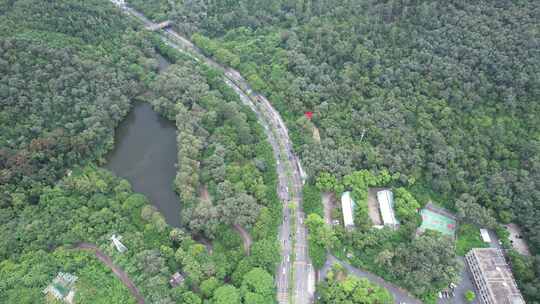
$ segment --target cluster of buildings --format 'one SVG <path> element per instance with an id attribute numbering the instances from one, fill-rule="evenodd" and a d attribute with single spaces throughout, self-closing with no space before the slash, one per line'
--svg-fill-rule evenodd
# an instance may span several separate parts
<path id="1" fill-rule="evenodd" d="M 375 228 L 389 227 L 396 230 L 399 226 L 399 222 L 395 216 L 394 207 L 394 200 L 392 191 L 384 188 L 384 190 L 378 191 L 376 195 L 378 204 L 377 209 L 378 215 L 376 216 L 381 218 L 381 224 L 378 224 L 379 220 L 376 223 Z M 356 204 L 352 197 L 352 193 L 348 191 L 342 194 L 341 202 L 344 226 L 349 229 L 354 228 L 354 210 Z"/>
<path id="2" fill-rule="evenodd" d="M 472 283 L 476 289 L 478 302 L 482 304 L 526 304 L 518 288 L 510 267 L 506 261 L 502 250 L 498 248 L 475 248 L 465 255 L 465 259 Z M 394 199 L 392 191 L 387 189 L 373 189 L 369 191 L 376 191 L 376 201 L 371 192 L 368 201 L 371 218 L 375 228 L 389 227 L 396 230 L 400 225 L 394 211 Z M 450 212 L 429 202 L 420 212 L 422 223 L 416 234 L 420 234 L 429 229 L 437 231 L 453 239 L 456 238 L 457 218 Z M 344 192 L 341 198 L 344 226 L 349 229 L 354 228 L 354 212 L 356 204 L 352 197 L 351 192 Z M 488 230 L 480 228 L 480 235 L 483 241 L 491 244 L 492 240 Z M 518 231 L 515 238 L 514 243 L 519 243 L 520 239 Z M 527 253 L 523 248 L 523 253 Z"/>

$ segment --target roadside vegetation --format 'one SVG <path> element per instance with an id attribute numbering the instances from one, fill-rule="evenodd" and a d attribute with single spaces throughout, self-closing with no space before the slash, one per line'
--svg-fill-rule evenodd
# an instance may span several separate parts
<path id="1" fill-rule="evenodd" d="M 459 226 L 457 232 L 456 252 L 459 256 L 463 256 L 473 248 L 485 248 L 490 246 L 486 243 L 481 239 L 481 236 L 479 232 L 479 228 L 473 225 L 464 223 Z"/>
<path id="2" fill-rule="evenodd" d="M 320 296 L 320 298 L 317 303 L 326 304 L 390 304 L 395 302 L 391 294 L 385 289 L 377 285 L 370 283 L 367 279 L 355 277 L 347 274 L 345 270 L 339 264 L 335 264 L 329 271 L 326 279 L 318 285 L 318 289 Z"/>

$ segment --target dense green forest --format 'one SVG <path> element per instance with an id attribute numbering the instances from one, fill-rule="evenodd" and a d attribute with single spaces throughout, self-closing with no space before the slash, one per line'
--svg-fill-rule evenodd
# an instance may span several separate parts
<path id="1" fill-rule="evenodd" d="M 540 65 L 540 4 L 537 0 L 497 1 L 330 0 L 149 1 L 127 1 L 155 20 L 171 19 L 176 29 L 190 37 L 208 55 L 239 70 L 255 90 L 264 93 L 284 117 L 296 149 L 311 179 L 304 189 L 311 258 L 320 268 L 328 251 L 353 252 L 352 262 L 401 285 L 432 302 L 434 292 L 456 278 L 459 267 L 454 258 L 479 242 L 472 234 L 479 226 L 498 228 L 500 223 L 517 222 L 523 229 L 533 257 L 508 252 L 522 292 L 530 303 L 540 302 Z M 281 212 L 275 191 L 276 177 L 273 155 L 256 118 L 221 81 L 221 74 L 177 53 L 124 15 L 108 1 L 88 0 L 43 1 L 23 0 L 0 0 L 0 302 L 35 303 L 43 300 L 42 289 L 60 270 L 80 273 L 80 302 L 100 302 L 107 295 L 120 302 L 133 301 L 128 292 L 94 256 L 72 248 L 81 242 L 93 242 L 128 273 L 149 303 L 274 303 L 272 275 L 279 260 L 276 232 Z M 133 193 L 130 184 L 97 167 L 114 144 L 114 130 L 136 100 L 146 101 L 178 126 L 178 174 L 173 184 L 182 202 L 184 229 L 169 227 L 143 195 Z M 396 194 L 396 211 L 403 222 L 399 231 L 372 230 L 364 205 L 354 211 L 358 229 L 352 233 L 324 225 L 319 192 L 351 190 L 356 201 L 365 202 L 367 186 L 392 186 Z M 413 211 L 431 198 L 455 212 L 463 224 L 455 249 L 442 235 L 428 233 L 414 238 L 419 219 Z M 319 286 L 325 304 L 349 297 L 349 288 L 375 291 L 368 283 L 350 278 L 329 279 Z M 254 241 L 248 256 L 232 224 L 247 229 Z M 110 244 L 110 234 L 119 233 L 130 250 L 120 256 Z M 169 276 L 177 270 L 186 275 L 186 282 L 175 289 L 168 285 Z M 156 51 L 175 63 L 158 76 Z M 193 240 L 190 234 L 212 240 L 211 250 Z M 382 290 L 375 290 L 377 300 L 386 299 Z M 306 111 L 314 112 L 312 121 L 303 115 Z"/>
<path id="2" fill-rule="evenodd" d="M 90 253 L 80 252 L 61 249 L 57 249 L 51 254 L 41 250 L 34 253 L 25 254 L 17 262 L 9 261 L 0 264 L 0 274 L 5 292 L 5 296 L 0 297 L 5 303 L 36 303 L 43 298 L 42 289 L 51 281 L 51 274 L 60 271 L 65 271 L 78 274 L 78 292 L 75 299 L 76 303 L 136 303 L 121 282 Z"/>
<path id="3" fill-rule="evenodd" d="M 0 94 L 2 101 L 0 105 L 0 176 L 1 206 L 5 207 L 37 202 L 41 189 L 65 174 L 68 167 L 88 161 L 100 159 L 113 143 L 113 129 L 129 110 L 131 100 L 144 89 L 141 80 L 145 68 L 151 72 L 156 60 L 150 59 L 151 46 L 143 43 L 140 34 L 131 31 L 132 25 L 109 6 L 105 6 L 96 0 L 84 5 L 77 1 L 59 3 L 24 1 L 8 1 L 4 4 L 10 7 L 0 23 L 0 67 L 1 71 Z"/>
<path id="4" fill-rule="evenodd" d="M 281 206 L 275 193 L 276 177 L 275 166 L 271 148 L 267 142 L 262 127 L 257 123 L 255 114 L 246 107 L 240 105 L 237 95 L 224 84 L 219 73 L 213 70 L 184 62 L 183 65 L 172 65 L 163 73 L 157 77 L 153 87 L 158 98 L 154 98 L 151 102 L 155 109 L 176 122 L 178 130 L 178 174 L 174 183 L 183 203 L 183 220 L 192 232 L 202 234 L 213 239 L 221 224 L 231 225 L 236 224 L 250 229 L 256 224 L 262 209 L 272 213 L 273 223 L 260 224 L 266 231 L 257 231 L 258 235 L 275 238 L 275 233 L 280 216 Z"/>
<path id="5" fill-rule="evenodd" d="M 82 255 L 71 248 L 82 242 L 94 243 L 125 270 L 149 303 L 200 303 L 201 298 L 220 298 L 213 291 L 223 285 L 226 277 L 231 278 L 237 287 L 229 286 L 241 294 L 241 299 L 266 296 L 269 288 L 273 293 L 273 280 L 258 282 L 271 274 L 266 270 L 253 265 L 271 265 L 273 256 L 268 257 L 267 249 L 260 244 L 253 248 L 253 255 L 235 268 L 235 259 L 239 260 L 243 255 L 238 237 L 233 233 L 224 232 L 227 242 L 215 242 L 211 256 L 204 246 L 192 240 L 189 234 L 180 229 L 169 227 L 159 213 L 149 203 L 143 195 L 133 193 L 128 182 L 115 177 L 106 171 L 90 167 L 74 170 L 71 176 L 63 179 L 55 187 L 45 189 L 37 205 L 28 206 L 17 216 L 3 209 L 2 216 L 0 255 L 9 258 L 0 263 L 0 301 L 8 303 L 35 303 L 44 298 L 41 292 L 58 271 L 73 271 L 87 275 L 88 289 L 80 286 L 82 301 L 99 300 L 104 290 L 94 295 L 91 290 L 106 287 L 102 281 L 107 273 L 109 283 L 111 274 L 90 260 L 89 255 Z M 122 241 L 128 248 L 127 252 L 119 254 L 109 240 L 111 233 L 122 235 Z M 169 288 L 169 278 L 175 271 L 181 271 L 186 277 L 185 283 L 175 288 Z M 126 290 L 117 286 L 119 281 L 112 281 L 113 297 L 126 298 Z M 21 275 L 28 263 L 35 263 L 30 271 Z M 243 285 L 254 286 L 242 290 Z M 65 254 L 66 249 L 73 253 Z M 84 261 L 90 261 L 86 267 Z"/>
<path id="6" fill-rule="evenodd" d="M 127 303 L 135 301 L 118 279 L 91 254 L 75 249 L 82 242 L 95 244 L 127 273 L 148 303 L 274 303 L 273 275 L 279 257 L 276 228 L 281 211 L 274 192 L 276 180 L 272 154 L 252 113 L 240 106 L 236 96 L 225 88 L 214 71 L 193 64 L 177 52 L 166 48 L 156 36 L 144 31 L 109 2 L 72 0 L 59 2 L 39 1 L 0 1 L 0 267 L 0 303 L 35 303 L 45 301 L 41 291 L 59 271 L 69 271 L 79 275 L 77 301 L 82 303 L 117 302 Z M 176 188 L 185 204 L 185 230 L 168 226 L 162 217 L 144 196 L 132 192 L 130 184 L 95 166 L 104 162 L 104 157 L 114 144 L 114 129 L 126 115 L 135 101 L 148 101 L 164 116 L 177 122 L 179 129 L 179 167 L 193 174 L 185 177 L 179 169 Z M 237 224 L 251 231 L 254 241 L 249 256 L 245 255 L 240 237 L 229 227 Z M 158 51 L 175 63 L 165 74 L 158 76 L 156 56 Z M 109 239 L 113 233 L 120 234 L 129 250 L 122 255 L 116 252 Z M 187 278 L 180 287 L 170 288 L 169 277 L 178 270 Z M 191 233 L 214 239 L 209 249 L 192 240 Z M 213 201 L 198 200 L 198 196 L 204 187 Z M 191 192 L 192 200 L 184 196 Z"/>
<path id="7" fill-rule="evenodd" d="M 157 19 L 172 19 L 176 29 L 189 36 L 209 55 L 238 69 L 256 90 L 265 93 L 285 118 L 303 162 L 312 177 L 326 171 L 340 177 L 360 168 L 376 170 L 387 168 L 393 173 L 400 173 L 400 184 L 411 187 L 421 197 L 434 196 L 443 204 L 470 219 L 481 219 L 472 224 L 494 224 L 482 220 L 496 217 L 501 223 L 516 222 L 522 226 L 527 240 L 536 255 L 540 250 L 539 192 L 540 170 L 540 126 L 538 100 L 540 96 L 540 33 L 539 28 L 540 4 L 536 1 L 347 1 L 191 1 L 151 1 L 129 0 L 131 4 Z M 539 300 L 538 266 L 533 269 L 519 283 L 529 299 Z M 313 139 L 313 127 L 318 127 L 321 143 Z M 302 115 L 307 110 L 315 113 L 310 122 Z M 538 264 L 533 257 L 528 263 Z"/>

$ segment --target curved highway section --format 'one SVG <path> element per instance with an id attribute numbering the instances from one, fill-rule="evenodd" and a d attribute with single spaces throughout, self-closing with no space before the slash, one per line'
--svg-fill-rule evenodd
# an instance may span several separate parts
<path id="1" fill-rule="evenodd" d="M 235 91 L 243 103 L 256 113 L 259 123 L 264 127 L 268 140 L 272 147 L 276 161 L 276 165 L 278 176 L 278 195 L 283 203 L 283 221 L 279 229 L 279 237 L 282 259 L 276 271 L 277 300 L 281 304 L 287 304 L 291 303 L 302 304 L 312 303 L 315 290 L 315 273 L 308 255 L 307 240 L 307 230 L 304 224 L 304 214 L 302 208 L 302 185 L 306 177 L 298 158 L 294 153 L 287 129 L 280 115 L 265 97 L 253 91 L 240 73 L 233 69 L 224 66 L 207 57 L 189 40 L 170 29 L 165 29 L 161 34 L 163 41 L 170 46 L 189 55 L 196 61 L 201 61 L 223 72 L 225 83 Z M 139 12 L 127 6 L 121 6 L 122 10 L 128 14 L 140 20 L 148 29 L 157 26 Z"/>

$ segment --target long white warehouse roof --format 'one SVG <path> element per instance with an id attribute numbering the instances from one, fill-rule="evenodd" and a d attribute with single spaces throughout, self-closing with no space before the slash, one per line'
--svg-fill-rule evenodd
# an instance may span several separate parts
<path id="1" fill-rule="evenodd" d="M 489 233 L 486 229 L 480 229 L 481 236 L 483 241 L 487 243 L 491 243 L 491 239 Z"/>
<path id="2" fill-rule="evenodd" d="M 353 209 L 354 201 L 352 200 L 351 193 L 348 191 L 343 193 L 341 199 L 344 224 L 345 227 L 353 227 L 354 225 Z"/>
<path id="3" fill-rule="evenodd" d="M 384 225 L 394 226 L 398 224 L 393 208 L 393 193 L 389 190 L 383 190 L 377 192 L 377 198 L 379 205 L 379 207 Z"/>

